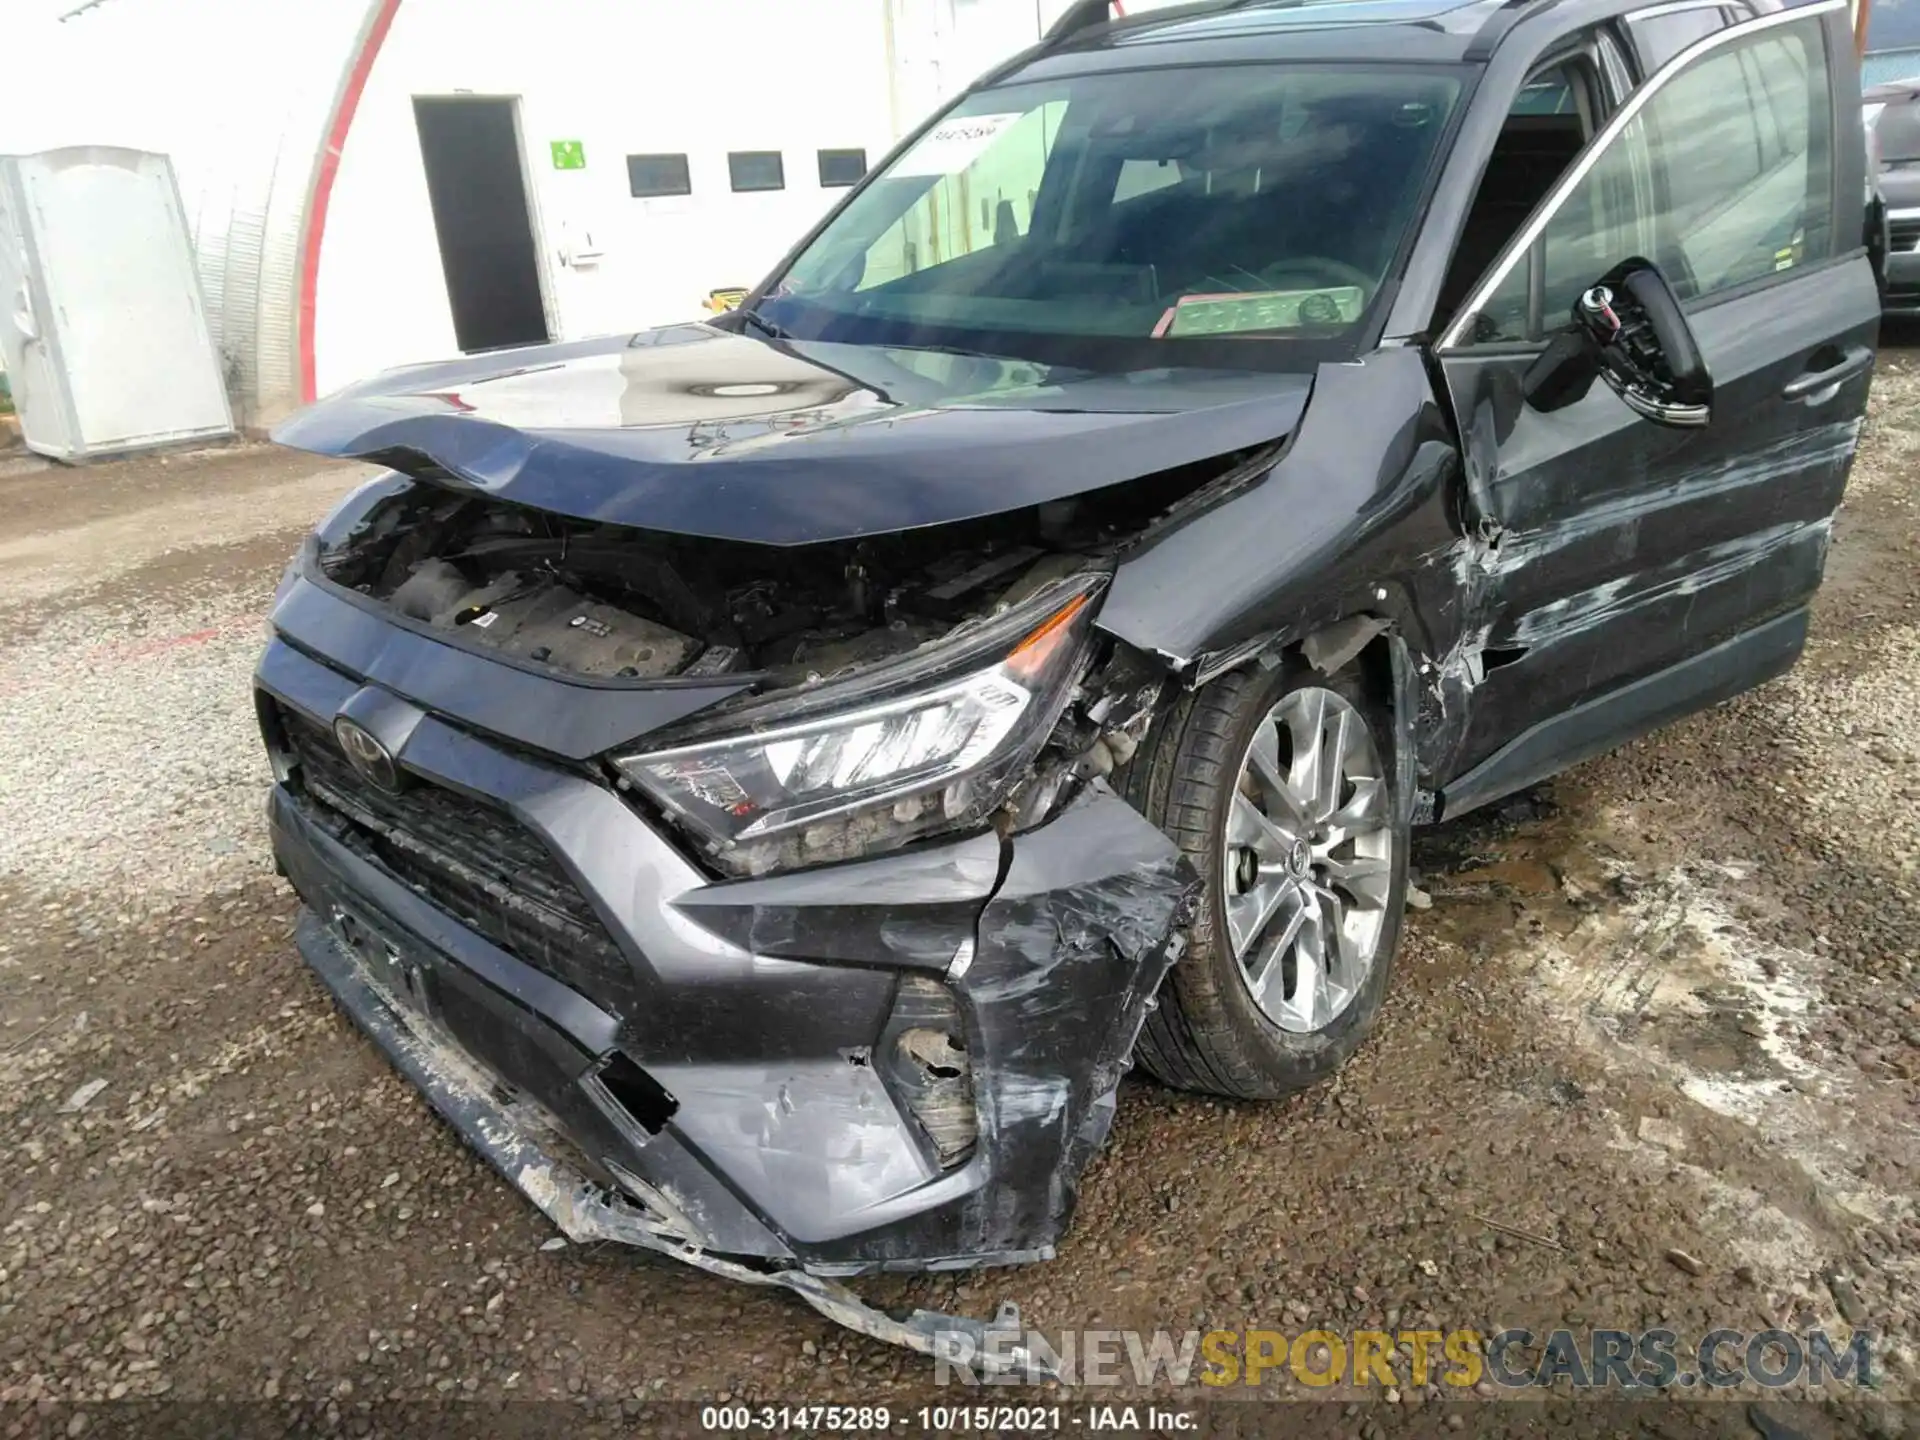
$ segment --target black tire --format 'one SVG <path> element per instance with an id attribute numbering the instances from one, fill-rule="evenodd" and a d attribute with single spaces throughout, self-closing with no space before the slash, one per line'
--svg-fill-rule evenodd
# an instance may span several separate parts
<path id="1" fill-rule="evenodd" d="M 1401 796 L 1394 790 L 1394 739 L 1384 683 L 1370 684 L 1358 660 L 1334 676 L 1322 676 L 1296 661 L 1246 666 L 1179 700 L 1157 723 L 1121 781 L 1127 799 L 1179 844 L 1203 879 L 1203 889 L 1184 954 L 1169 973 L 1139 1038 L 1136 1058 L 1152 1076 L 1176 1088 L 1235 1098 L 1267 1100 L 1306 1088 L 1330 1076 L 1358 1046 L 1376 1019 L 1388 983 L 1403 918 L 1407 878 L 1408 833 Z M 1383 765 L 1395 835 L 1385 917 L 1371 969 L 1352 1003 L 1322 1030 L 1306 1034 L 1283 1030 L 1264 1014 L 1247 987 L 1227 936 L 1220 878 L 1226 810 L 1255 730 L 1284 695 L 1311 685 L 1335 691 L 1354 703 L 1369 725 Z"/>

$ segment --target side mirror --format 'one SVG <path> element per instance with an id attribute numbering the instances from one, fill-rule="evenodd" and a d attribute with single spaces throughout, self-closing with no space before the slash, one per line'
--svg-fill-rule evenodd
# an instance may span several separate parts
<path id="1" fill-rule="evenodd" d="M 1712 381 L 1679 302 L 1662 273 L 1650 262 L 1636 257 L 1619 264 L 1581 295 L 1574 308 L 1572 328 L 1556 338 L 1523 378 L 1523 391 L 1534 408 L 1551 411 L 1583 398 L 1596 374 L 1635 412 L 1659 424 L 1680 428 L 1703 427 L 1711 416 Z"/>
<path id="2" fill-rule="evenodd" d="M 1584 328 L 1577 326 L 1557 334 L 1537 360 L 1529 367 L 1522 380 L 1522 390 L 1528 403 L 1537 410 L 1551 412 L 1584 399 L 1599 371 L 1599 351 Z"/>

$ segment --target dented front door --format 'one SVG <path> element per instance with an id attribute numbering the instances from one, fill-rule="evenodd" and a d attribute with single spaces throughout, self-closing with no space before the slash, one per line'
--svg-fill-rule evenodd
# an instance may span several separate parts
<path id="1" fill-rule="evenodd" d="M 1836 84 L 1825 55 L 1842 35 L 1844 11 L 1829 5 L 1770 16 L 1711 36 L 1642 85 L 1537 212 L 1476 291 L 1438 348 L 1462 440 L 1473 530 L 1460 556 L 1463 632 L 1450 663 L 1468 699 L 1468 722 L 1450 771 L 1459 776 L 1523 734 L 1663 671 L 1682 677 L 1689 662 L 1724 641 L 1807 605 L 1822 576 L 1832 515 L 1840 500 L 1864 409 L 1880 303 L 1862 246 L 1859 105 L 1836 104 L 1836 93 L 1858 89 L 1848 68 Z M 1636 415 L 1604 383 L 1552 414 L 1527 406 L 1520 380 L 1580 293 L 1619 260 L 1652 257 L 1681 297 L 1715 384 L 1711 420 L 1701 429 L 1666 429 Z"/>

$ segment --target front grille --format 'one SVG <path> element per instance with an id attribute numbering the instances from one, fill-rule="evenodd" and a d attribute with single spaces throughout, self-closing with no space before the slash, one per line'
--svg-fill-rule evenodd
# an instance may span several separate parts
<path id="1" fill-rule="evenodd" d="M 1889 247 L 1896 252 L 1908 252 L 1920 247 L 1920 217 L 1893 219 L 1889 221 Z"/>
<path id="2" fill-rule="evenodd" d="M 308 810 L 339 840 L 414 892 L 511 955 L 601 1003 L 624 1009 L 633 989 L 633 973 L 590 904 L 540 839 L 507 813 L 446 788 L 416 779 L 402 794 L 391 794 L 370 784 L 346 760 L 330 731 L 282 706 L 278 717 L 296 767 L 292 785 Z"/>

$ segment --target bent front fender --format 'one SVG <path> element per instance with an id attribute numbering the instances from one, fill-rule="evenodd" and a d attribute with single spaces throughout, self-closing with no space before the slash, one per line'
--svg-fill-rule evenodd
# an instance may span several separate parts
<path id="1" fill-rule="evenodd" d="M 1097 619 L 1098 627 L 1189 677 L 1210 659 L 1268 639 L 1295 639 L 1360 610 L 1387 614 L 1419 655 L 1431 652 L 1430 619 L 1449 617 L 1447 568 L 1433 563 L 1456 539 L 1447 501 L 1459 456 L 1418 349 L 1396 348 L 1376 352 L 1360 363 L 1321 366 L 1309 404 L 1290 445 L 1265 475 L 1149 536 L 1121 559 Z"/>

